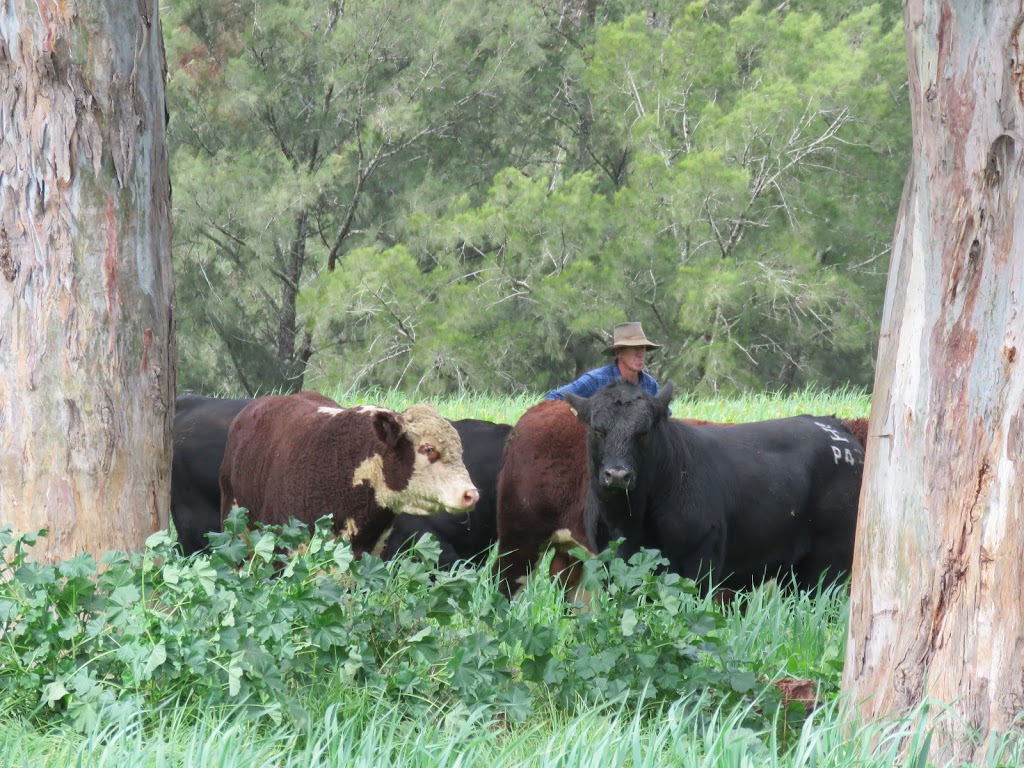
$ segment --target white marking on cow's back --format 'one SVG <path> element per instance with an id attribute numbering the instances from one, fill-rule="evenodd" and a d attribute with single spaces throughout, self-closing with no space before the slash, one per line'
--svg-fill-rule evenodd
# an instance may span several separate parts
<path id="1" fill-rule="evenodd" d="M 849 439 L 841 435 L 837 429 L 833 427 L 818 421 L 814 421 L 813 423 L 831 436 L 831 439 L 835 442 L 849 443 Z"/>
<path id="2" fill-rule="evenodd" d="M 345 409 L 339 407 L 321 406 L 317 410 L 318 413 L 330 416 L 334 416 L 342 413 Z"/>
<path id="3" fill-rule="evenodd" d="M 390 409 L 373 405 L 357 405 L 348 409 L 355 412 L 360 413 L 390 412 Z"/>

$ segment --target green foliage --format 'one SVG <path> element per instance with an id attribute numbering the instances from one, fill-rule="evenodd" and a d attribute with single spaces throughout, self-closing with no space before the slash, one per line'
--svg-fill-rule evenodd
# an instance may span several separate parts
<path id="1" fill-rule="evenodd" d="M 411 555 L 386 564 L 370 556 L 354 561 L 347 543 L 332 537 L 326 518 L 309 539 L 304 526 L 263 527 L 247 532 L 245 514 L 235 511 L 215 538 L 212 555 L 180 559 L 166 533 L 154 534 L 141 554 L 109 553 L 99 565 L 85 555 L 54 565 L 35 564 L 27 557 L 36 537 L 0 531 L 0 547 L 7 563 L 0 593 L 0 684 L 8 716 L 64 722 L 85 733 L 101 723 L 175 706 L 228 707 L 248 718 L 304 726 L 312 715 L 302 705 L 312 692 L 354 687 L 376 691 L 415 718 L 437 707 L 461 707 L 487 717 L 522 723 L 549 700 L 568 713 L 600 705 L 654 706 L 697 691 L 717 702 L 740 701 L 764 675 L 753 660 L 736 658 L 722 635 L 726 620 L 695 597 L 694 584 L 654 572 L 661 560 L 644 552 L 627 565 L 608 551 L 587 563 L 587 583 L 596 593 L 587 611 L 567 603 L 550 582 L 545 600 L 507 602 L 491 579 L 468 567 L 449 572 L 435 570 L 439 547 L 432 539 L 421 542 Z"/>
<path id="2" fill-rule="evenodd" d="M 236 380 L 248 392 L 300 388 L 313 344 L 306 317 L 297 314 L 296 299 L 310 277 L 328 269 L 349 250 L 368 247 L 384 251 L 399 239 L 408 216 L 433 215 L 454 190 L 483 183 L 508 163 L 510 149 L 495 153 L 502 144 L 520 149 L 538 129 L 520 108 L 524 84 L 553 89 L 546 60 L 551 46 L 540 41 L 553 34 L 530 7 L 510 2 L 483 4 L 459 0 L 441 3 L 376 0 L 346 6 L 313 2 L 248 4 L 176 0 L 163 13 L 168 56 L 169 137 L 174 188 L 180 321 L 183 330 L 181 378 L 183 386 L 207 391 L 230 388 Z M 480 133 L 485 125 L 501 125 L 502 136 Z"/>
<path id="3" fill-rule="evenodd" d="M 657 552 L 641 551 L 625 562 L 615 554 L 615 545 L 599 555 L 586 560 L 582 586 L 590 595 L 588 610 L 580 614 L 566 656 L 533 657 L 529 668 L 537 679 L 551 686 L 557 701 L 567 705 L 578 698 L 593 705 L 637 696 L 637 701 L 671 701 L 681 693 L 712 689 L 733 702 L 754 689 L 756 677 L 747 663 L 737 658 L 722 637 L 724 618 L 701 601 L 695 583 L 660 571 L 666 562 Z M 545 636 L 537 648 L 551 645 Z M 584 550 L 577 550 L 577 556 L 586 557 Z"/>
<path id="4" fill-rule="evenodd" d="M 634 318 L 667 347 L 651 360 L 653 374 L 687 389 L 708 392 L 870 384 L 888 253 L 910 147 L 901 9 L 891 2 L 832 5 L 815 0 L 778 4 L 704 0 L 679 4 L 622 2 L 566 7 L 541 0 L 490 3 L 377 0 L 353 5 L 272 2 L 250 5 L 174 0 L 165 12 L 182 388 L 260 392 L 342 382 L 353 387 L 415 388 L 425 394 L 544 391 L 596 365 L 612 324 Z"/>

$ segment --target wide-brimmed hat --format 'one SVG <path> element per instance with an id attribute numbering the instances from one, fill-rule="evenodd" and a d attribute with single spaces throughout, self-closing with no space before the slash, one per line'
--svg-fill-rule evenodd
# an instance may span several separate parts
<path id="1" fill-rule="evenodd" d="M 650 350 L 658 349 L 662 346 L 647 339 L 644 333 L 640 322 L 619 323 L 614 327 L 612 343 L 604 349 L 604 354 L 611 354 L 622 348 L 637 347 L 644 347 Z"/>

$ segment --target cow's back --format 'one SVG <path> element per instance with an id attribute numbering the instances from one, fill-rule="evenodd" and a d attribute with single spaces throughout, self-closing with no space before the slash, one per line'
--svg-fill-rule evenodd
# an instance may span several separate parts
<path id="1" fill-rule="evenodd" d="M 724 562 L 715 565 L 721 574 L 729 574 L 727 585 L 734 588 L 746 586 L 782 569 L 792 568 L 800 586 L 812 587 L 826 570 L 833 578 L 848 572 L 851 564 L 863 460 L 862 447 L 845 424 L 832 416 L 800 416 L 734 425 L 728 429 L 680 427 L 693 451 L 695 465 L 688 474 L 705 479 L 681 492 L 708 517 L 722 515 L 727 542 Z"/>

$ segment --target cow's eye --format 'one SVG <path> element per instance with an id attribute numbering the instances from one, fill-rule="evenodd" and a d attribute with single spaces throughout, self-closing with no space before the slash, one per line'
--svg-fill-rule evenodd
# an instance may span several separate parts
<path id="1" fill-rule="evenodd" d="M 434 463 L 440 459 L 440 452 L 431 444 L 425 443 L 419 446 L 418 452 L 426 457 L 430 463 Z"/>

